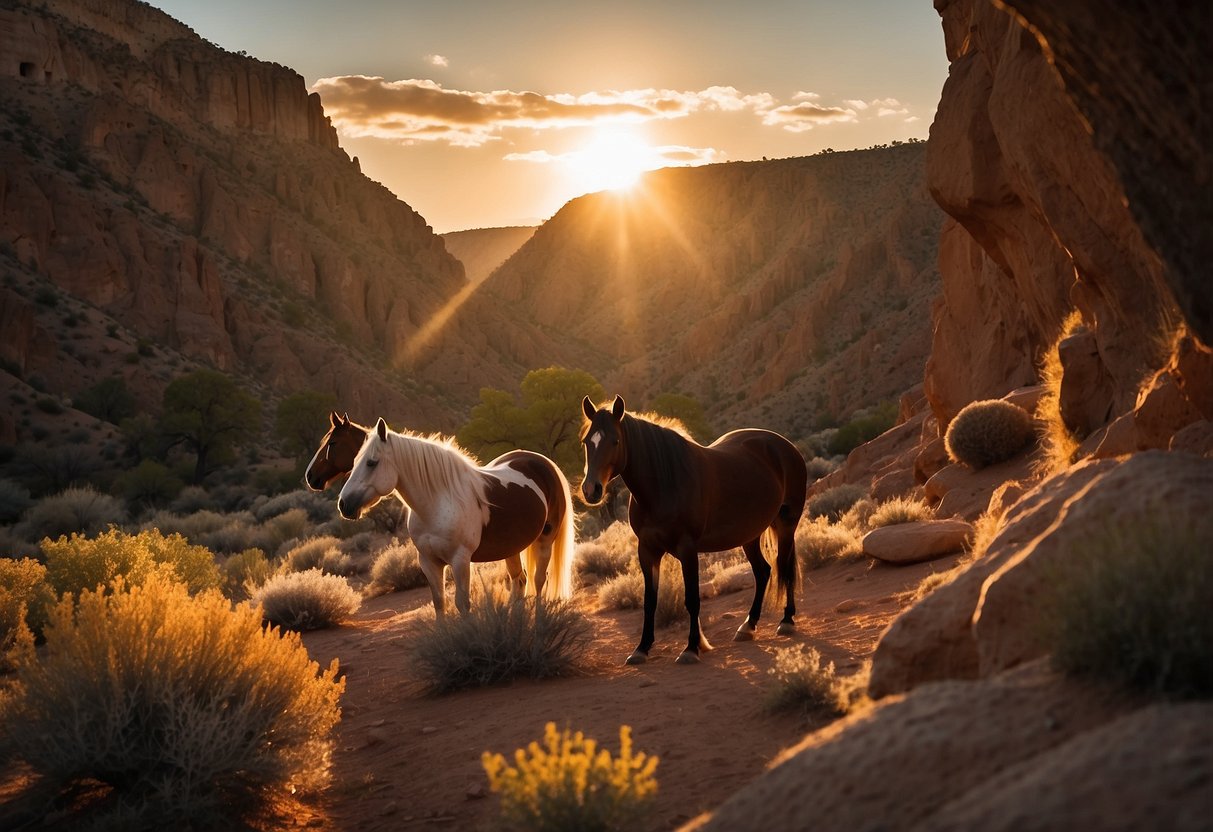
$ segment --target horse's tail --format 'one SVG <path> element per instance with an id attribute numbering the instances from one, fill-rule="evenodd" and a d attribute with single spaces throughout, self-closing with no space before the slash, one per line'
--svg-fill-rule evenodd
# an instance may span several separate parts
<path id="1" fill-rule="evenodd" d="M 562 505 L 561 520 L 557 525 L 551 546 L 551 553 L 548 561 L 544 594 L 549 597 L 571 598 L 573 589 L 572 573 L 575 549 L 575 535 L 576 517 L 573 506 L 571 488 L 566 478 L 555 463 L 549 462 L 559 485 Z M 540 544 L 536 540 L 526 551 L 526 568 L 529 575 L 536 576 Z M 549 510 L 549 516 L 555 512 Z"/>
<path id="2" fill-rule="evenodd" d="M 781 599 L 793 599 L 798 580 L 798 560 L 796 554 L 794 536 L 800 513 L 786 504 L 780 507 L 780 522 L 792 537 L 790 545 L 782 549 L 779 545 L 779 534 L 773 527 L 766 530 L 764 535 L 769 545 L 773 545 L 777 552 L 775 560 L 776 588 L 777 596 Z"/>

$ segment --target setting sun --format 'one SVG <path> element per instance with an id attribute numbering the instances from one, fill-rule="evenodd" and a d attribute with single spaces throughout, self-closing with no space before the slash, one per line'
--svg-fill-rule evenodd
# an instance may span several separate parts
<path id="1" fill-rule="evenodd" d="M 585 192 L 628 189 L 635 184 L 643 172 L 660 167 L 662 163 L 659 152 L 634 133 L 621 130 L 598 131 L 586 147 L 566 155 L 565 160 L 574 183 Z"/>

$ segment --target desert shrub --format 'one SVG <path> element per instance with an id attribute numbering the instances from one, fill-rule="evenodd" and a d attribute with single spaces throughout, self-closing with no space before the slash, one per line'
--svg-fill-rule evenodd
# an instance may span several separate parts
<path id="1" fill-rule="evenodd" d="M 353 575 L 358 571 L 358 567 L 350 555 L 336 548 L 330 548 L 325 551 L 321 559 L 319 568 L 326 574 L 336 575 L 347 577 Z"/>
<path id="2" fill-rule="evenodd" d="M 826 490 L 811 497 L 808 501 L 806 508 L 806 514 L 809 519 L 824 517 L 829 520 L 835 521 L 856 503 L 867 496 L 867 489 L 861 485 L 847 483 Z"/>
<path id="3" fill-rule="evenodd" d="M 933 513 L 929 506 L 920 500 L 911 498 L 898 497 L 889 500 L 877 506 L 868 519 L 868 526 L 872 528 L 904 523 L 927 521 L 933 518 Z"/>
<path id="4" fill-rule="evenodd" d="M 113 528 L 92 538 L 81 535 L 64 536 L 56 540 L 44 539 L 41 546 L 47 567 L 48 581 L 58 594 L 75 593 L 110 585 L 120 577 L 129 585 L 141 584 L 155 571 L 162 570 L 170 577 L 183 583 L 191 593 L 218 587 L 219 575 L 212 553 L 204 547 L 192 545 L 183 537 L 175 534 L 166 536 L 155 530 L 142 531 L 134 535 Z"/>
<path id="5" fill-rule="evenodd" d="M 252 524 L 251 515 L 246 511 L 227 515 L 216 515 L 224 519 L 221 524 L 201 534 L 200 541 L 214 552 L 232 554 L 252 548 L 264 548 L 265 539 Z M 210 512 L 201 512 L 200 514 L 214 514 Z"/>
<path id="6" fill-rule="evenodd" d="M 169 504 L 169 510 L 177 514 L 186 515 L 204 511 L 213 511 L 219 506 L 215 500 L 205 488 L 195 485 L 188 485 L 183 488 Z"/>
<path id="7" fill-rule="evenodd" d="M 35 643 L 34 636 L 27 622 L 26 605 L 22 600 L 7 590 L 0 587 L 0 674 L 12 672 L 33 660 L 35 653 Z"/>
<path id="8" fill-rule="evenodd" d="M 323 574 L 319 569 L 275 575 L 252 594 L 251 602 L 262 608 L 265 620 L 292 630 L 320 629 L 339 624 L 355 613 L 361 605 L 361 598 L 343 577 Z"/>
<path id="9" fill-rule="evenodd" d="M 301 508 L 292 508 L 267 520 L 259 528 L 259 542 L 264 550 L 268 552 L 275 552 L 287 542 L 302 537 L 312 525 L 307 512 Z"/>
<path id="10" fill-rule="evenodd" d="M 659 574 L 657 605 L 654 618 L 656 626 L 663 627 L 688 618 L 685 603 L 681 565 L 677 559 L 671 556 L 662 558 Z M 605 609 L 644 609 L 644 580 L 641 571 L 637 567 L 606 581 L 598 588 L 598 601 Z"/>
<path id="11" fill-rule="evenodd" d="M 321 536 L 308 539 L 296 545 L 287 552 L 284 558 L 284 567 L 290 571 L 297 572 L 320 568 L 327 552 L 331 550 L 339 550 L 340 540 L 335 537 L 327 536 Z"/>
<path id="12" fill-rule="evenodd" d="M 182 515 L 169 511 L 160 510 L 155 512 L 139 527 L 144 530 L 155 529 L 165 534 L 178 533 L 192 542 L 211 547 L 205 537 L 230 522 L 230 516 L 207 510 L 202 510 L 186 515 Z"/>
<path id="13" fill-rule="evenodd" d="M 1078 542 L 1050 576 L 1050 594 L 1045 604 L 1042 627 L 1045 642 L 1051 646 L 1055 663 L 1069 673 L 1104 679 L 1144 691 L 1180 697 L 1213 697 L 1213 629 L 1209 622 L 1209 600 L 1213 595 L 1213 529 L 1207 517 L 1197 519 L 1160 507 L 1147 516 L 1118 515 Z"/>
<path id="14" fill-rule="evenodd" d="M 153 460 L 145 459 L 136 467 L 118 477 L 116 484 L 128 503 L 155 506 L 167 503 L 180 492 L 184 485 L 183 481 L 162 463 Z"/>
<path id="15" fill-rule="evenodd" d="M 222 580 L 222 590 L 227 597 L 237 601 L 246 600 L 272 577 L 276 569 L 261 549 L 252 548 L 231 556 L 221 566 Z"/>
<path id="16" fill-rule="evenodd" d="M 860 535 L 856 530 L 840 524 L 831 524 L 823 518 L 810 521 L 802 521 L 797 529 L 795 539 L 796 546 L 804 571 L 810 570 L 836 562 L 843 562 L 862 558 L 863 554 Z"/>
<path id="17" fill-rule="evenodd" d="M 191 597 L 182 585 L 158 577 L 119 593 L 84 592 L 77 601 L 69 596 L 52 611 L 45 657 L 21 668 L 16 695 L 6 703 L 3 729 L 17 756 L 54 784 L 66 785 L 95 779 L 114 788 L 126 828 L 162 828 L 181 823 L 187 828 L 218 828 L 234 806 L 247 806 L 276 792 L 319 788 L 327 778 L 332 746 L 330 735 L 339 718 L 338 700 L 343 688 L 335 661 L 323 672 L 310 660 L 297 635 L 264 628 L 259 613 L 247 604 L 235 607 L 216 591 Z"/>
<path id="18" fill-rule="evenodd" d="M 898 406 L 896 402 L 886 401 L 861 413 L 837 430 L 827 443 L 827 450 L 830 455 L 846 455 L 856 447 L 877 437 L 894 426 L 898 413 Z"/>
<path id="19" fill-rule="evenodd" d="M 4 606 L 11 607 L 19 604 L 24 606 L 24 619 L 34 634 L 40 635 L 45 627 L 51 606 L 56 602 L 56 596 L 48 580 L 46 566 L 32 558 L 13 559 L 0 557 L 0 597 Z"/>
<path id="20" fill-rule="evenodd" d="M 19 519 L 24 512 L 33 505 L 29 490 L 21 484 L 5 478 L 0 478 L 0 524 L 12 523 Z"/>
<path id="21" fill-rule="evenodd" d="M 112 524 L 122 524 L 126 519 L 126 513 L 120 501 L 112 496 L 98 492 L 90 486 L 80 487 L 70 487 L 56 495 L 45 498 L 26 512 L 20 525 L 24 535 L 30 539 L 53 538 L 73 533 L 94 534 Z"/>
<path id="22" fill-rule="evenodd" d="M 300 489 L 291 491 L 271 497 L 261 497 L 254 501 L 251 509 L 255 518 L 262 522 L 281 515 L 292 509 L 303 509 L 312 522 L 320 522 L 330 519 L 336 513 L 335 502 L 331 496 Z"/>
<path id="23" fill-rule="evenodd" d="M 772 681 L 766 697 L 765 705 L 770 711 L 798 709 L 807 712 L 821 712 L 836 716 L 847 712 L 847 705 L 843 688 L 837 676 L 833 662 L 824 663 L 818 649 L 802 644 L 790 647 L 776 648 L 774 662 L 768 673 Z"/>
<path id="24" fill-rule="evenodd" d="M 369 592 L 373 594 L 381 594 L 412 589 L 427 586 L 427 581 L 421 569 L 417 549 L 411 540 L 404 543 L 394 541 L 379 553 L 372 566 Z"/>
<path id="25" fill-rule="evenodd" d="M 945 435 L 945 444 L 949 458 L 954 462 L 960 462 L 975 470 L 1014 458 L 1034 437 L 1031 416 L 1022 407 L 999 399 L 970 402 L 950 422 Z"/>
<path id="26" fill-rule="evenodd" d="M 592 638 L 591 628 L 586 618 L 570 602 L 562 600 L 537 600 L 532 596 L 514 599 L 504 586 L 498 585 L 477 593 L 467 614 L 448 615 L 423 622 L 414 641 L 414 658 L 429 689 L 436 694 L 494 684 L 516 678 L 544 678 L 565 675 L 573 671 Z"/>
<path id="27" fill-rule="evenodd" d="M 828 457 L 815 456 L 807 461 L 806 465 L 809 483 L 813 482 L 831 473 L 839 467 L 839 463 L 833 459 Z"/>
<path id="28" fill-rule="evenodd" d="M 595 540 L 581 543 L 577 546 L 574 564 L 576 584 L 583 587 L 594 586 L 625 572 L 635 559 L 635 552 L 620 548 L 611 548 Z"/>
<path id="29" fill-rule="evenodd" d="M 838 523 L 858 533 L 862 533 L 870 529 L 870 520 L 877 507 L 876 502 L 865 497 L 856 502 L 839 516 Z"/>
<path id="30" fill-rule="evenodd" d="M 481 759 L 492 791 L 501 795 L 499 822 L 502 829 L 532 832 L 566 832 L 571 829 L 593 832 L 641 827 L 656 795 L 657 783 L 655 776 L 658 758 L 642 753 L 633 753 L 630 727 L 620 726 L 620 752 L 616 758 L 579 732 L 572 735 L 568 729 L 558 732 L 553 722 L 545 725 L 543 744 L 533 742 L 513 754 L 515 765 L 510 765 L 504 755 L 485 752 Z"/>

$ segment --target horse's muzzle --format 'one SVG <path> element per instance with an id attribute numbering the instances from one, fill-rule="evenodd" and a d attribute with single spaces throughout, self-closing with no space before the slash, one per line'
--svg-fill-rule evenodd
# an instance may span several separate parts
<path id="1" fill-rule="evenodd" d="M 354 520 L 358 519 L 362 503 L 360 500 L 355 500 L 343 497 L 338 499 L 338 510 L 342 517 L 349 520 Z"/>
<path id="2" fill-rule="evenodd" d="M 599 482 L 592 482 L 587 480 L 583 481 L 581 489 L 583 498 L 588 505 L 597 505 L 603 500 L 603 485 Z"/>

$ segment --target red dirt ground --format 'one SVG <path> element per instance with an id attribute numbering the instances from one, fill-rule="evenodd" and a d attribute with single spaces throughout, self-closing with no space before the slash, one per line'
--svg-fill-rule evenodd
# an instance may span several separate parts
<path id="1" fill-rule="evenodd" d="M 698 666 L 683 666 L 673 663 L 687 636 L 684 622 L 660 631 L 648 664 L 630 668 L 622 663 L 639 638 L 641 615 L 638 611 L 590 612 L 596 635 L 583 676 L 525 682 L 434 697 L 425 694 L 408 658 L 407 623 L 430 606 L 428 589 L 399 593 L 368 601 L 352 624 L 304 636 L 308 651 L 323 665 L 336 656 L 348 675 L 330 792 L 314 813 L 297 816 L 298 825 L 346 830 L 473 829 L 490 820 L 497 808 L 479 761 L 484 750 L 510 754 L 540 737 L 547 720 L 580 731 L 617 751 L 619 725 L 631 725 L 635 749 L 659 756 L 659 793 L 649 829 L 673 829 L 713 807 L 764 769 L 780 750 L 799 741 L 812 726 L 799 714 L 769 714 L 761 707 L 774 648 L 801 641 L 816 647 L 845 675 L 859 671 L 881 633 L 905 602 L 897 596 L 932 572 L 951 568 L 953 559 L 905 567 L 858 563 L 831 566 L 810 573 L 798 601 L 798 635 L 788 638 L 775 636 L 773 622 L 765 619 L 755 642 L 737 643 L 730 640 L 750 601 L 749 590 L 705 600 L 701 619 L 714 648 Z M 587 594 L 582 600 L 591 611 L 595 600 Z"/>

